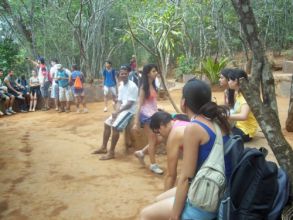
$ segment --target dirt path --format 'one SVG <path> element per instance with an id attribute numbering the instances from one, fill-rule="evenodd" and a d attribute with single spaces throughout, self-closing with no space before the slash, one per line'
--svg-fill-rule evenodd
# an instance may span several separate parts
<path id="1" fill-rule="evenodd" d="M 163 177 L 154 175 L 146 169 L 142 168 L 131 153 L 126 154 L 123 137 L 118 141 L 116 159 L 109 161 L 99 161 L 97 156 L 90 154 L 102 141 L 103 122 L 109 113 L 102 112 L 103 103 L 94 103 L 89 105 L 90 114 L 65 113 L 59 114 L 54 111 L 20 114 L 10 117 L 0 118 L 0 131 L 1 135 L 0 146 L 0 219 L 19 219 L 23 220 L 30 219 L 88 219 L 111 220 L 126 220 L 137 219 L 141 208 L 150 203 L 163 189 Z M 283 126 L 288 107 L 288 99 L 279 98 L 281 119 Z M 260 132 L 255 141 L 258 145 L 267 145 Z M 168 101 L 161 101 L 160 106 L 169 111 L 173 111 Z M 166 165 L 165 156 L 158 154 L 158 161 L 164 169 Z M 181 90 L 171 92 L 175 100 L 179 104 Z M 293 135 L 286 133 L 289 141 L 293 144 Z M 221 93 L 216 93 L 217 100 L 221 100 Z"/>

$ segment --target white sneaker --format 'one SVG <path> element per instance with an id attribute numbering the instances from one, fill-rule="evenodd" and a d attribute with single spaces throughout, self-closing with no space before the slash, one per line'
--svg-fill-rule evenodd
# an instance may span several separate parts
<path id="1" fill-rule="evenodd" d="M 104 109 L 104 112 L 108 112 L 106 111 L 108 110 L 106 106 Z"/>
<path id="2" fill-rule="evenodd" d="M 83 111 L 83 113 L 88 113 L 88 109 L 86 108 L 84 108 Z"/>
<path id="3" fill-rule="evenodd" d="M 156 174 L 162 175 L 164 172 L 157 164 L 151 164 L 149 168 L 150 170 Z"/>
<path id="4" fill-rule="evenodd" d="M 134 156 L 138 159 L 142 166 L 145 166 L 146 165 L 144 160 L 144 156 L 145 156 L 142 150 L 139 150 L 134 152 Z"/>
<path id="5" fill-rule="evenodd" d="M 79 109 L 77 109 L 76 113 L 81 113 L 81 110 Z"/>

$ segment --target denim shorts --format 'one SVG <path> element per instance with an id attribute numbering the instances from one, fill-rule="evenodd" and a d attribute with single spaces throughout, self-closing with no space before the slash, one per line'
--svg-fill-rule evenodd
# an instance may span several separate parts
<path id="1" fill-rule="evenodd" d="M 140 113 L 139 117 L 140 125 L 142 128 L 145 124 L 149 125 L 151 120 L 151 117 L 145 115 L 141 113 Z"/>
<path id="2" fill-rule="evenodd" d="M 43 98 L 49 98 L 49 92 L 50 82 L 48 81 L 46 81 L 42 87 L 41 85 L 41 89 L 40 87 L 41 93 Z"/>
<path id="3" fill-rule="evenodd" d="M 181 216 L 181 220 L 213 220 L 217 218 L 217 213 L 214 213 L 208 212 L 193 206 L 187 201 L 186 202 L 184 208 L 184 209 Z"/>

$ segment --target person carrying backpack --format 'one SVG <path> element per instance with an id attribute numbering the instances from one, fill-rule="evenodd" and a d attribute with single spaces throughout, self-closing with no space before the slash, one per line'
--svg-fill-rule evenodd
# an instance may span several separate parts
<path id="1" fill-rule="evenodd" d="M 231 165 L 231 160 L 229 156 L 224 155 L 224 149 L 223 144 L 230 140 L 229 131 L 230 133 L 230 126 L 227 117 L 227 108 L 218 106 L 217 104 L 211 101 L 211 88 L 203 81 L 192 79 L 186 83 L 183 89 L 183 94 L 181 102 L 181 109 L 183 113 L 187 114 L 191 122 L 185 129 L 183 143 L 184 147 L 183 156 L 183 161 L 175 195 L 167 191 L 164 196 L 160 196 L 161 200 L 143 209 L 141 213 L 141 219 L 146 220 L 154 219 L 167 220 L 177 220 L 181 219 L 186 220 L 194 219 L 199 220 L 212 220 L 217 218 L 218 210 L 218 205 L 220 204 L 221 194 L 225 188 L 225 183 L 230 177 L 232 168 Z M 191 186 L 205 162 L 216 148 L 222 155 L 222 160 L 217 158 L 214 167 L 218 164 L 222 164 L 221 169 L 222 178 L 220 182 L 216 178 L 206 182 L 206 190 L 196 192 L 195 196 L 202 201 L 195 205 L 193 203 L 194 198 L 189 197 L 192 190 Z M 219 194 L 213 195 L 214 187 L 209 190 L 209 186 L 215 186 L 213 183 L 219 183 Z"/>
<path id="2" fill-rule="evenodd" d="M 88 111 L 88 109 L 86 107 L 86 103 L 84 98 L 85 96 L 84 88 L 83 84 L 85 80 L 84 75 L 78 68 L 79 67 L 75 64 L 73 65 L 72 66 L 72 73 L 69 80 L 73 86 L 73 92 L 75 99 L 76 103 L 77 113 L 81 113 L 81 111 L 79 108 L 80 102 L 83 106 L 83 113 L 87 113 Z"/>

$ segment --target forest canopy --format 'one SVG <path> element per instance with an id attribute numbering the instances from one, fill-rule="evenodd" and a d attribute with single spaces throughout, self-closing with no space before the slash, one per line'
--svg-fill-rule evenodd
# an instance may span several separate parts
<path id="1" fill-rule="evenodd" d="M 230 0 L 166 0 L 162 1 L 152 0 L 26 0 L 2 0 L 0 4 L 0 35 L 1 65 L 4 70 L 14 68 L 16 73 L 23 72 L 28 73 L 30 66 L 25 61 L 25 57 L 31 57 L 44 56 L 48 62 L 51 58 L 56 58 L 68 68 L 73 62 L 79 64 L 88 77 L 97 78 L 105 60 L 109 59 L 113 61 L 114 66 L 129 62 L 130 57 L 135 53 L 139 67 L 147 62 L 159 62 L 165 75 L 170 68 L 176 68 L 176 75 L 192 73 L 197 69 L 201 62 L 209 57 L 228 57 L 232 62 L 235 55 L 240 52 L 247 54 L 249 49 L 236 13 Z M 260 0 L 251 2 L 259 29 L 259 35 L 266 49 L 279 53 L 283 50 L 288 50 L 293 43 L 293 2 L 289 0 Z M 8 59 L 3 61 L 3 54 L 8 54 L 4 56 Z M 17 48 L 11 51 L 6 48 Z"/>

